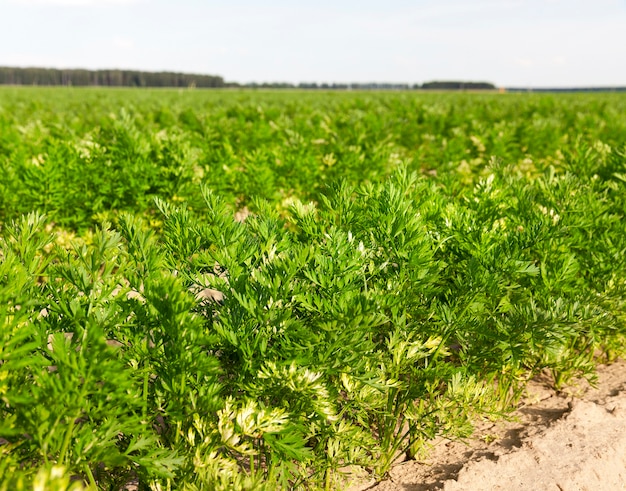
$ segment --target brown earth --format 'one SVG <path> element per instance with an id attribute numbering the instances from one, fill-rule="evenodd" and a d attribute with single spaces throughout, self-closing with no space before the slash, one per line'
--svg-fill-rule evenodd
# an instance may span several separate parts
<path id="1" fill-rule="evenodd" d="M 626 489 L 626 362 L 619 361 L 610 365 L 598 366 L 598 384 L 594 387 L 583 381 L 563 391 L 557 391 L 551 388 L 547 377 L 535 379 L 529 384 L 525 396 L 512 416 L 512 420 L 496 422 L 483 421 L 476 424 L 474 436 L 465 443 L 443 439 L 436 441 L 426 459 L 406 461 L 396 466 L 391 470 L 389 479 L 378 484 L 366 482 L 351 487 L 349 491 L 478 491 L 496 490 L 613 491 Z"/>

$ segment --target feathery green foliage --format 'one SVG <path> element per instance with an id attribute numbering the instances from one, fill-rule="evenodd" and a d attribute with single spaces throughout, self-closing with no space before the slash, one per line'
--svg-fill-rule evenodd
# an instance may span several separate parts
<path id="1" fill-rule="evenodd" d="M 626 121 L 623 95 L 550 96 L 451 94 L 359 94 L 1 89 L 0 98 L 0 214 L 0 489 L 121 489 L 132 484 L 143 490 L 342 489 L 352 465 L 382 478 L 400 455 L 418 453 L 434 436 L 468 436 L 474 418 L 501 414 L 512 408 L 530 377 L 547 368 L 558 386 L 577 376 L 592 377 L 599 352 L 608 360 L 623 353 L 626 238 Z"/>

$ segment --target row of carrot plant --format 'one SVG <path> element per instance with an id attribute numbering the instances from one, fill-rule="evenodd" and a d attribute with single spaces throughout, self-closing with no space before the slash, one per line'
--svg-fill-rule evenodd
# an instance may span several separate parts
<path id="1" fill-rule="evenodd" d="M 3 89 L 0 93 L 1 232 L 0 243 L 0 490 L 21 489 L 247 489 L 343 489 L 356 468 L 382 478 L 400 455 L 419 453 L 435 436 L 468 436 L 474 419 L 502 415 L 515 404 L 530 376 L 549 370 L 558 387 L 577 375 L 592 378 L 596 362 L 623 354 L 626 238 L 626 122 L 623 99 L 610 94 L 578 97 L 445 94 L 347 94 Z"/>

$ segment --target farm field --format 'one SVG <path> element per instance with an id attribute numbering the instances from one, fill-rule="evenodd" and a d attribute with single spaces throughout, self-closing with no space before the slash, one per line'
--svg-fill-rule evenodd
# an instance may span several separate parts
<path id="1" fill-rule="evenodd" d="M 626 94 L 549 94 L 152 90 L 1 87 L 0 100 L 0 490 L 118 490 L 345 489 L 349 473 L 358 470 L 381 480 L 400 455 L 420 455 L 434 437 L 468 437 L 476 420 L 507 415 L 534 374 L 548 370 L 556 388 L 581 375 L 593 380 L 596 364 L 624 355 L 626 262 Z"/>

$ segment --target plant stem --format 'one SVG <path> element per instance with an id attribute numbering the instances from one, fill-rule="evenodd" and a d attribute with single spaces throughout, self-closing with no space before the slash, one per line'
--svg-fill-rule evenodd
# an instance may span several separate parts
<path id="1" fill-rule="evenodd" d="M 97 485 L 91 469 L 88 464 L 84 465 L 85 472 L 87 475 L 90 485 L 91 486 L 92 486 L 94 490 L 98 490 Z"/>
<path id="2" fill-rule="evenodd" d="M 145 422 L 147 422 L 148 407 L 148 390 L 149 376 L 149 372 L 147 369 L 144 375 L 143 388 L 143 400 L 142 417 Z"/>
<path id="3" fill-rule="evenodd" d="M 68 427 L 65 434 L 62 446 L 60 453 L 59 463 L 64 465 L 66 455 L 71 439 L 73 433 L 73 429 L 75 425 L 75 422 L 78 416 L 72 417 Z"/>

